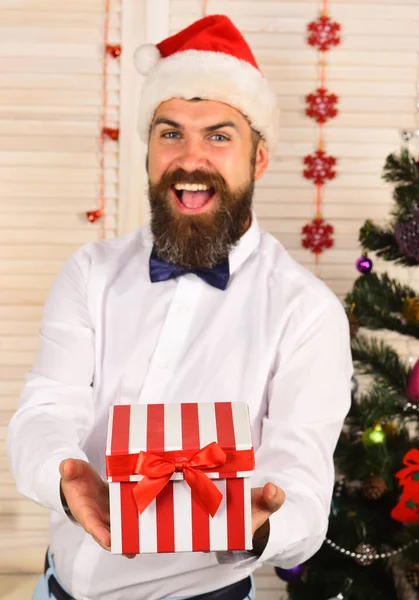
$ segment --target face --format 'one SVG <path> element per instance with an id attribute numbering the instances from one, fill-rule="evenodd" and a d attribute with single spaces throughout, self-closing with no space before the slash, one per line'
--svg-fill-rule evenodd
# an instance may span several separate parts
<path id="1" fill-rule="evenodd" d="M 255 146 L 254 136 L 247 120 L 240 112 L 228 105 L 214 101 L 188 101 L 180 99 L 172 99 L 158 106 L 151 126 L 148 159 L 149 195 L 151 210 L 151 227 L 156 247 L 161 257 L 174 264 L 185 267 L 210 267 L 226 258 L 231 250 L 249 226 L 251 221 L 251 207 L 255 180 L 260 178 L 268 166 L 268 152 L 262 140 Z"/>

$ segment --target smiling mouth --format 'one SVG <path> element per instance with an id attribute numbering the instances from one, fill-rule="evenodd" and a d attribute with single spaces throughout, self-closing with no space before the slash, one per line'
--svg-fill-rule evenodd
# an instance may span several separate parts
<path id="1" fill-rule="evenodd" d="M 195 190 L 177 189 L 174 185 L 171 189 L 180 203 L 183 207 L 192 211 L 196 211 L 203 208 L 207 204 L 211 201 L 215 194 L 215 188 L 210 188 L 206 190 Z"/>

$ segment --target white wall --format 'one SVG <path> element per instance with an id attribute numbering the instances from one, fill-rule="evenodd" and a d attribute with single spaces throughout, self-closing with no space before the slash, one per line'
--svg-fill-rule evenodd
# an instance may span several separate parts
<path id="1" fill-rule="evenodd" d="M 20 0 L 1 7 L 0 34 L 0 570 L 40 570 L 46 541 L 47 514 L 44 510 L 18 496 L 8 470 L 4 445 L 7 423 L 15 408 L 25 372 L 30 368 L 37 345 L 37 330 L 45 296 L 62 261 L 82 243 L 100 238 L 100 225 L 87 223 L 83 213 L 96 205 L 98 190 L 98 137 L 100 128 L 103 9 L 103 0 Z M 357 274 L 353 265 L 360 252 L 357 241 L 358 230 L 365 218 L 386 219 L 391 202 L 391 189 L 379 179 L 386 155 L 400 146 L 399 129 L 419 128 L 416 111 L 419 52 L 419 9 L 417 0 L 330 0 L 330 15 L 343 25 L 343 44 L 329 53 L 327 87 L 340 95 L 340 115 L 325 126 L 326 150 L 339 158 L 337 179 L 325 185 L 324 216 L 336 227 L 335 246 L 321 257 L 319 274 L 341 298 L 349 289 Z M 280 144 L 268 172 L 257 188 L 255 207 L 263 227 L 277 236 L 300 262 L 314 269 L 312 254 L 300 247 L 300 229 L 314 214 L 315 187 L 301 176 L 302 157 L 315 149 L 316 127 L 304 114 L 304 96 L 317 87 L 317 53 L 305 43 L 305 25 L 319 14 L 319 0 L 208 0 L 208 13 L 225 12 L 241 28 L 264 72 L 277 91 L 282 112 Z M 111 0 L 111 42 L 122 40 L 123 52 L 120 62 L 109 61 L 109 121 L 121 124 L 121 144 L 109 142 L 106 147 L 106 204 L 105 235 L 111 237 L 136 227 L 147 218 L 144 165 L 145 150 L 135 135 L 135 118 L 141 80 L 132 67 L 131 51 L 143 41 L 157 41 L 168 32 L 175 32 L 203 14 L 201 0 L 157 0 L 151 1 Z M 416 274 L 391 267 L 403 280 L 417 283 Z M 278 584 L 267 569 L 267 587 Z M 412 353 L 403 341 L 400 350 Z"/>

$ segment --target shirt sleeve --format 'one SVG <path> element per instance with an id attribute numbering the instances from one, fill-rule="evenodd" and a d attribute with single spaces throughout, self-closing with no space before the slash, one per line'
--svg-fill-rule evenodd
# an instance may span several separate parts
<path id="1" fill-rule="evenodd" d="M 93 421 L 92 385 L 94 369 L 94 333 L 87 305 L 87 284 L 91 260 L 85 245 L 65 263 L 53 284 L 46 301 L 40 330 L 38 351 L 32 369 L 27 375 L 17 409 L 8 426 L 7 449 L 11 471 L 16 481 L 19 492 L 46 507 L 64 515 L 60 497 L 59 485 L 60 481 L 59 466 L 61 461 L 68 458 L 88 459 L 81 447 Z"/>
<path id="2" fill-rule="evenodd" d="M 334 482 L 333 455 L 341 429 L 351 401 L 350 382 L 353 371 L 351 356 L 348 320 L 338 299 L 333 297 L 327 306 L 312 312 L 301 324 L 292 342 L 284 343 L 278 353 L 276 364 L 269 382 L 267 416 L 263 419 L 261 443 L 256 452 L 256 469 L 251 480 L 252 487 L 261 487 L 268 482 L 273 482 L 285 491 L 286 498 L 282 507 L 270 517 L 270 532 L 268 542 L 261 556 L 256 557 L 250 553 L 218 553 L 218 562 L 236 563 L 236 568 L 263 563 L 284 568 L 291 568 L 309 559 L 321 547 L 326 535 Z"/>

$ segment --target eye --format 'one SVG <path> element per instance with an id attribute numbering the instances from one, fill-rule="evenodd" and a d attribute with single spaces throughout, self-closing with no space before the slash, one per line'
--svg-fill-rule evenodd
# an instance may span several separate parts
<path id="1" fill-rule="evenodd" d="M 211 135 L 211 139 L 214 139 L 216 141 L 228 141 L 228 139 L 225 135 L 217 133 L 212 136 Z"/>
<path id="2" fill-rule="evenodd" d="M 179 132 L 171 131 L 163 133 L 161 137 L 167 139 L 176 139 L 180 136 Z"/>

